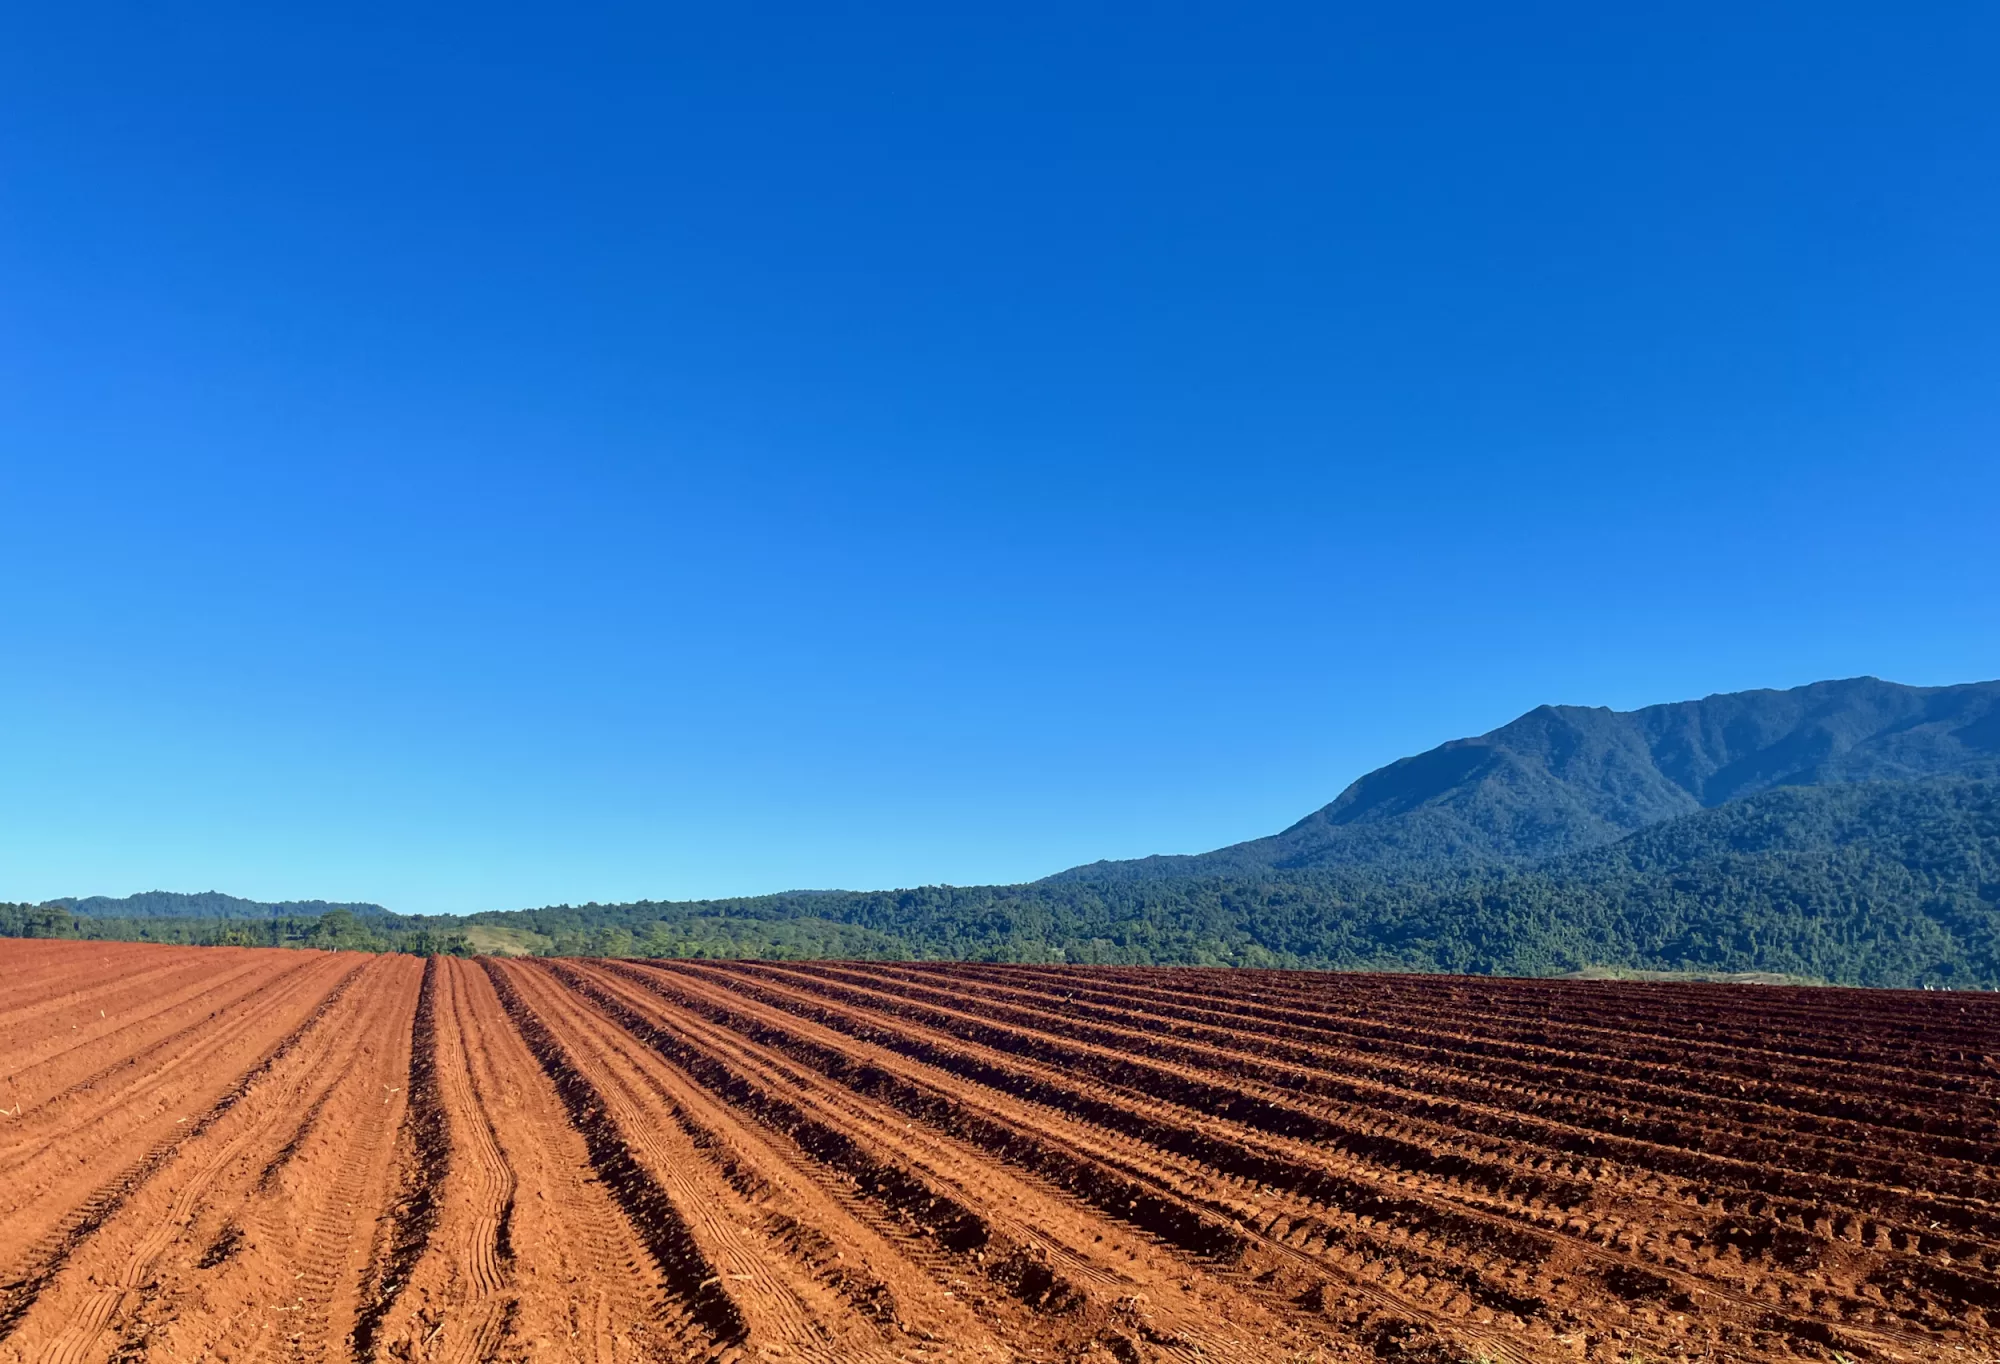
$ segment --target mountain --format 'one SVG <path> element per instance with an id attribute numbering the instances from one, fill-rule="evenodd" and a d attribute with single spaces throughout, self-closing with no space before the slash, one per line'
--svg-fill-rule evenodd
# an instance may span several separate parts
<path id="1" fill-rule="evenodd" d="M 1027 885 L 796 892 L 738 899 L 569 906 L 481 914 L 455 921 L 406 919 L 371 905 L 267 904 L 211 893 L 0 905 L 0 936 L 88 936 L 418 951 L 470 951 L 497 929 L 552 953 L 605 955 L 908 958 L 1316 967 L 1541 975 L 1601 967 L 1674 972 L 1769 972 L 1859 985 L 2000 988 L 2000 682 L 1916 689 L 1865 678 L 1734 694 L 1631 711 L 1544 706 L 1487 735 L 1456 741 L 1365 775 L 1331 804 L 1280 834 L 1205 855 L 1095 864 Z"/>
<path id="2" fill-rule="evenodd" d="M 263 919 L 315 917 L 334 910 L 344 910 L 358 916 L 381 917 L 391 912 L 379 905 L 364 903 L 340 903 L 317 900 L 274 902 L 258 902 L 213 891 L 192 894 L 152 891 L 119 898 L 101 896 L 60 898 L 45 903 L 95 918 L 158 918 Z"/>
<path id="3" fill-rule="evenodd" d="M 1202 854 L 1097 862 L 1058 873 L 1052 880 L 1092 881 L 1248 874 L 1340 866 L 1403 870 L 1481 862 L 1532 861 L 1610 843 L 1647 826 L 1781 786 L 1819 786 L 1940 776 L 2000 776 L 2000 681 L 1921 689 L 1863 677 L 1782 690 L 1745 691 L 1621 712 L 1600 708 L 1544 705 L 1485 735 L 1454 741 L 1368 773 L 1324 807 L 1278 834 Z"/>
<path id="4" fill-rule="evenodd" d="M 1199 877 L 1045 881 L 1025 885 L 784 894 L 731 900 L 572 906 L 476 915 L 470 922 L 542 934 L 557 952 L 613 955 L 910 958 L 1325 967 L 1539 975 L 1604 966 L 1666 971 L 1775 972 L 1851 984 L 2000 988 L 2000 781 L 1945 778 L 1776 789 L 1660 822 L 1620 841 L 1530 866 L 1486 861 L 1413 877 L 1346 865 Z"/>
<path id="5" fill-rule="evenodd" d="M 1654 970 L 1760 971 L 1799 974 L 1850 984 L 2000 986 L 2000 782 L 1945 777 L 1911 781 L 1782 787 L 1656 824 L 1616 842 L 1523 868 L 1491 863 L 1408 884 L 1376 877 L 1326 919 L 1245 916 L 1244 925 L 1270 946 L 1327 956 L 1334 924 L 1355 956 L 1378 950 L 1415 969 L 1539 974 L 1607 964 Z"/>

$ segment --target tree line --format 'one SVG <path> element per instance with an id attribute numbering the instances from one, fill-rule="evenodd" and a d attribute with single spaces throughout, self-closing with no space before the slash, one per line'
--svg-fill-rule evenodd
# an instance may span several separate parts
<path id="1" fill-rule="evenodd" d="M 1856 985 L 2000 988 L 2000 781 L 1935 780 L 1779 789 L 1658 824 L 1610 845 L 1528 866 L 1482 863 L 1445 870 L 1271 869 L 1198 877 L 1093 881 L 1066 878 L 1021 885 L 791 893 L 721 900 L 569 905 L 450 918 L 330 913 L 262 919 L 95 918 L 48 905 L 0 905 L 0 935 L 469 954 L 468 925 L 526 931 L 550 954 L 714 958 L 960 959 L 990 961 L 1218 965 L 1549 975 L 1607 966 L 1651 971 L 1772 972 Z"/>
<path id="2" fill-rule="evenodd" d="M 2000 988 L 2000 782 L 1938 780 L 1782 789 L 1659 824 L 1611 845 L 1525 867 L 1496 864 L 1405 874 L 1340 869 L 1272 870 L 1237 875 L 1100 882 L 1067 879 L 1012 886 L 929 886 L 882 892 L 803 892 L 727 900 L 567 906 L 472 916 L 472 920 L 544 934 L 552 953 L 656 956 L 926 958 L 1008 961 L 1269 966 L 1548 975 L 1607 965 L 1660 971 L 1777 972 L 1849 984 Z"/>
<path id="3" fill-rule="evenodd" d="M 60 905 L 0 904 L 0 937 L 156 942 L 188 945 L 303 948 L 418 954 L 472 955 L 472 947 L 462 930 L 409 916 L 361 916 L 342 908 L 314 916 L 277 916 L 260 919 L 188 917 L 102 917 L 75 913 Z"/>

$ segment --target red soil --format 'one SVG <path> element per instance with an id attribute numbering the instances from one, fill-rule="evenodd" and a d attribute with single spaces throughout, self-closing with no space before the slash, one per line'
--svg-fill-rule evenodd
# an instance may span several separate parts
<path id="1" fill-rule="evenodd" d="M 463 961 L 111 944 L 0 942 L 0 1360 L 958 1360 L 2000 1360 L 2000 1001 L 1986 995 L 1235 972 L 946 965 Z"/>

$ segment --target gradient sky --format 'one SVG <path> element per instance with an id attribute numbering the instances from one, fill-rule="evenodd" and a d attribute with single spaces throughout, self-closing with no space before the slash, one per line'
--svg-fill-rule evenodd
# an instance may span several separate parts
<path id="1" fill-rule="evenodd" d="M 1865 673 L 1927 685 L 2000 675 L 2000 10 L 1990 5 L 1065 5 L 921 6 L 98 5 L 15 8 L 0 73 L 0 899 L 167 889 L 373 900 L 407 911 L 1032 877 L 1097 857 L 1206 849 L 1285 826 L 1371 767 L 1554 701 L 1619 707 Z"/>

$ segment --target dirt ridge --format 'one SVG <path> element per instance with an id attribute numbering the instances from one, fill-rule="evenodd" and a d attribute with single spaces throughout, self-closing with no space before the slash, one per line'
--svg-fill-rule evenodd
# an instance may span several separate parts
<path id="1" fill-rule="evenodd" d="M 24 1274 L 0 1287 L 0 1343 L 13 1334 L 41 1294 L 77 1250 L 124 1206 L 134 1193 L 160 1172 L 186 1143 L 202 1135 L 232 1109 L 334 1007 L 362 970 L 358 965 L 346 973 L 303 1020 L 238 1077 L 214 1103 L 182 1131 L 154 1145 L 137 1162 L 87 1198 L 53 1243 Z"/>
<path id="2" fill-rule="evenodd" d="M 720 1347 L 740 1343 L 746 1333 L 743 1314 L 686 1228 L 686 1222 L 657 1181 L 634 1159 L 628 1141 L 605 1112 L 604 1100 L 491 958 L 481 961 L 507 1014 L 560 1095 L 571 1122 L 583 1136 L 593 1164 L 609 1191 L 625 1210 L 665 1278 L 666 1291 L 686 1302 L 693 1318 Z"/>
<path id="3" fill-rule="evenodd" d="M 369 1290 L 348 1341 L 356 1361 L 372 1360 L 381 1327 L 427 1247 L 438 1218 L 440 1196 L 451 1165 L 451 1129 L 438 1091 L 436 1057 L 436 1004 L 439 958 L 427 959 L 413 1023 L 404 1115 L 398 1143 L 403 1149 L 398 1197 L 392 1208 L 385 1255 L 369 1269 Z"/>
<path id="4" fill-rule="evenodd" d="M 226 1359 L 232 1363 L 629 1364 L 1664 1364 L 1668 1361 L 1963 1364 L 2000 1359 L 2000 1001 L 1984 995 L 987 963 L 464 960 L 113 944 L 0 943 L 0 1221 L 0 1364 Z"/>

